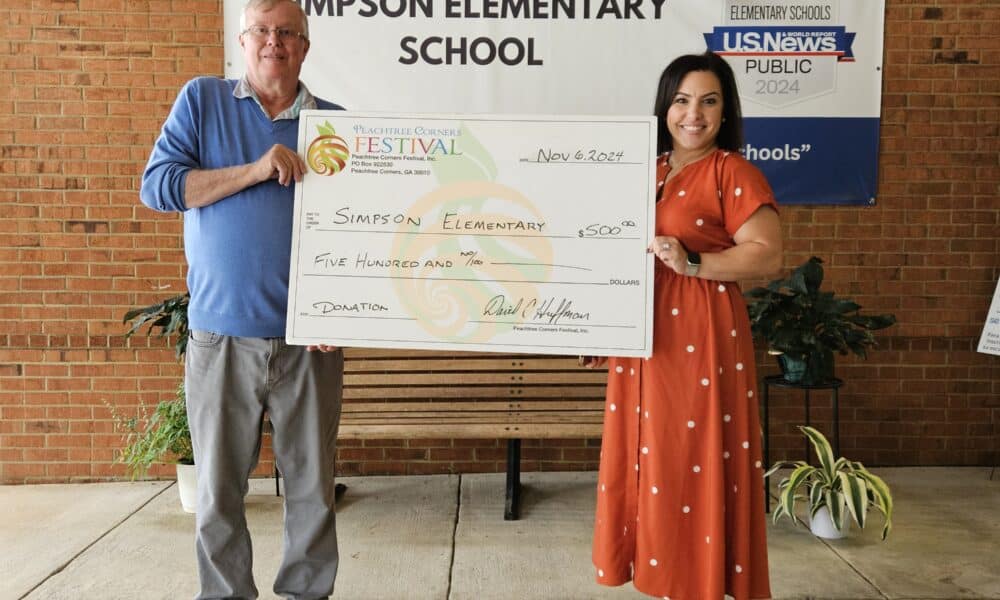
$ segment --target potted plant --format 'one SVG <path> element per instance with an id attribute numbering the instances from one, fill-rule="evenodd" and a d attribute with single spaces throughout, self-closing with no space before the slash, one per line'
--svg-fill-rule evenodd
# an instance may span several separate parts
<path id="1" fill-rule="evenodd" d="M 176 462 L 179 493 L 183 509 L 187 512 L 194 513 L 196 508 L 197 486 L 192 443 L 188 423 L 183 384 L 179 384 L 174 399 L 160 401 L 151 414 L 145 405 L 140 406 L 136 415 L 127 417 L 119 413 L 115 407 L 108 405 L 114 419 L 116 430 L 123 434 L 123 445 L 115 460 L 125 465 L 132 479 L 145 475 L 151 465 L 156 462 Z"/>
<path id="2" fill-rule="evenodd" d="M 124 417 L 109 405 L 118 430 L 124 434 L 124 443 L 117 460 L 126 465 L 133 479 L 144 474 L 154 462 L 176 462 L 178 488 L 184 510 L 195 513 L 197 489 L 192 442 L 188 422 L 183 384 L 179 384 L 174 398 L 159 402 L 151 414 L 142 406 L 136 416 Z M 159 337 L 177 336 L 174 344 L 176 357 L 180 359 L 185 354 L 188 337 L 187 313 L 189 294 L 184 293 L 149 306 L 130 310 L 125 314 L 123 322 L 133 322 L 124 336 L 131 337 L 148 324 L 147 335 L 151 335 L 155 328 Z"/>
<path id="3" fill-rule="evenodd" d="M 774 522 L 787 515 L 795 523 L 801 523 L 795 512 L 796 500 L 809 499 L 810 530 L 819 537 L 836 539 L 844 536 L 852 520 L 863 530 L 868 521 L 868 509 L 873 507 L 884 515 L 884 523 L 881 536 L 884 541 L 891 529 L 893 500 L 890 489 L 882 479 L 871 473 L 859 462 L 850 461 L 842 457 L 835 459 L 830 444 L 824 435 L 812 427 L 799 427 L 812 444 L 820 463 L 818 468 L 803 461 L 779 462 L 772 466 L 764 476 L 768 477 L 780 469 L 789 467 L 793 469 L 788 477 L 781 480 L 778 486 L 778 503 L 773 513 Z"/>
<path id="4" fill-rule="evenodd" d="M 833 377 L 834 352 L 846 355 L 850 352 L 865 358 L 867 348 L 877 345 L 872 331 L 892 326 L 896 321 L 893 314 L 869 316 L 859 314 L 860 306 L 853 301 L 835 297 L 833 292 L 819 290 L 823 280 L 822 260 L 814 256 L 795 269 L 787 279 L 778 279 L 769 283 L 767 287 L 757 287 L 746 292 L 753 338 L 767 343 L 769 353 L 777 355 L 785 380 L 806 385 L 822 383 Z"/>

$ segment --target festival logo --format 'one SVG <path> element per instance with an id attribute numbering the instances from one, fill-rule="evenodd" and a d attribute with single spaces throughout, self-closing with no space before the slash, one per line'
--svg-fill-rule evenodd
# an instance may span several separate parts
<path id="1" fill-rule="evenodd" d="M 333 126 L 328 121 L 321 125 L 316 126 L 320 135 L 311 142 L 307 152 L 307 162 L 314 172 L 320 175 L 332 176 L 344 169 L 350 157 L 350 153 L 347 142 L 341 137 L 337 135 Z"/>
<path id="2" fill-rule="evenodd" d="M 837 70 L 841 64 L 855 62 L 851 46 L 857 33 L 847 32 L 845 26 L 839 24 L 839 0 L 814 1 L 807 4 L 797 0 L 727 0 L 723 20 L 725 24 L 704 35 L 708 49 L 727 58 L 733 68 L 742 99 L 777 108 L 834 92 L 837 87 Z"/>

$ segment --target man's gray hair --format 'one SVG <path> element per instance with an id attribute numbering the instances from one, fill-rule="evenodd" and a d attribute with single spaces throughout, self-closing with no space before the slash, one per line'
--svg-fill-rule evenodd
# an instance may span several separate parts
<path id="1" fill-rule="evenodd" d="M 250 10 L 258 10 L 262 12 L 266 12 L 283 3 L 290 3 L 296 7 L 301 15 L 302 32 L 307 41 L 309 38 L 309 29 L 307 16 L 299 3 L 294 0 L 249 0 L 246 4 L 240 16 L 240 32 L 246 31 L 246 13 Z"/>

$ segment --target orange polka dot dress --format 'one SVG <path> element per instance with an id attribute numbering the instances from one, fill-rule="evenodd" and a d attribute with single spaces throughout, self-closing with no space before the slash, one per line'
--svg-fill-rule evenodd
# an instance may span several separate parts
<path id="1" fill-rule="evenodd" d="M 592 556 L 598 584 L 616 586 L 632 580 L 637 590 L 655 597 L 676 600 L 721 600 L 727 593 L 737 600 L 770 598 L 763 489 L 762 444 L 758 410 L 755 362 L 748 317 L 741 291 L 735 283 L 677 275 L 656 259 L 654 286 L 654 339 L 651 359 L 617 358 L 610 359 Z M 656 234 L 676 236 L 689 249 L 708 254 L 734 246 L 733 234 L 760 206 L 776 207 L 772 192 L 762 173 L 737 153 L 719 150 L 695 162 L 664 184 L 669 168 L 666 154 L 659 158 L 657 175 L 661 196 L 656 208 Z"/>

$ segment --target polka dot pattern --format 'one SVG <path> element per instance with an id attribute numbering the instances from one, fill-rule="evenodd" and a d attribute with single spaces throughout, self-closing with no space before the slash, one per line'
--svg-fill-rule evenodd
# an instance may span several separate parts
<path id="1" fill-rule="evenodd" d="M 685 277 L 683 286 L 673 284 L 676 273 L 659 269 L 653 291 L 655 352 L 645 359 L 615 359 L 608 379 L 608 411 L 605 417 L 599 492 L 593 549 L 594 563 L 600 583 L 620 583 L 631 579 L 642 593 L 662 599 L 686 589 L 685 598 L 719 598 L 732 579 L 742 598 L 769 597 L 765 540 L 756 534 L 765 530 L 763 512 L 750 509 L 763 495 L 759 446 L 751 449 L 748 441 L 760 427 L 755 393 L 757 376 L 750 361 L 755 352 L 745 316 L 738 314 L 732 300 L 740 293 L 727 282 Z M 737 153 L 719 152 L 692 164 L 663 184 L 669 153 L 659 156 L 657 185 L 662 184 L 662 197 L 676 200 L 656 204 L 656 235 L 676 236 L 686 247 L 712 254 L 732 245 L 731 233 L 761 205 L 773 205 L 773 198 L 760 172 Z M 723 557 L 722 571 L 705 578 L 703 566 Z M 675 551 L 685 547 L 682 557 Z"/>

